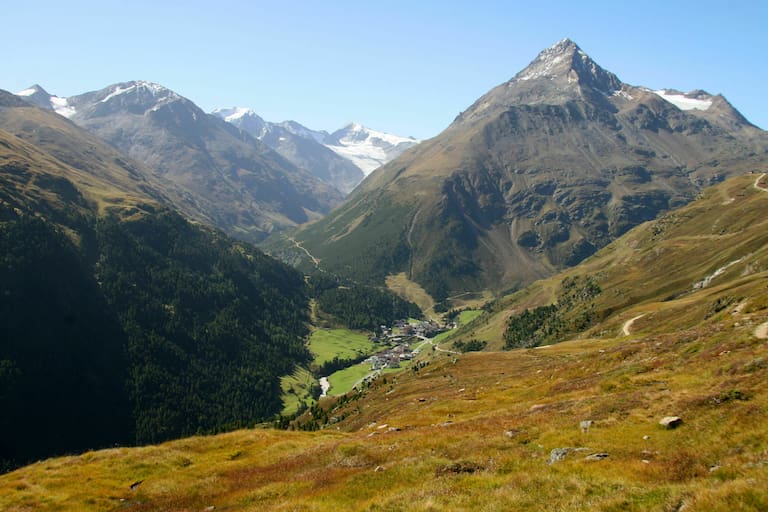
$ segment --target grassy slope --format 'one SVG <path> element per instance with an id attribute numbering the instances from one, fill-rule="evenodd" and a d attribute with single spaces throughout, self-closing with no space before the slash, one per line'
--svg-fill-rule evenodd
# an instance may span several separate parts
<path id="1" fill-rule="evenodd" d="M 366 334 L 345 329 L 317 329 L 312 334 L 309 341 L 309 346 L 310 350 L 315 356 L 314 363 L 320 365 L 337 357 L 341 359 L 349 359 L 375 352 L 377 348 L 368 338 Z"/>
<path id="2" fill-rule="evenodd" d="M 306 368 L 298 368 L 291 374 L 281 378 L 282 399 L 284 406 L 282 412 L 283 415 L 288 416 L 295 414 L 300 408 L 302 403 L 309 406 L 315 403 L 314 392 L 315 387 L 319 385 L 317 380 Z"/>
<path id="3" fill-rule="evenodd" d="M 6 132 L 0 132 L 3 149 L 0 153 L 0 165 L 17 161 L 34 163 L 26 169 L 27 186 L 18 191 L 27 197 L 38 198 L 33 188 L 43 175 L 67 178 L 102 214 L 106 208 L 128 208 L 139 202 L 166 201 L 166 196 L 160 190 L 167 188 L 169 194 L 176 194 L 174 188 L 158 182 L 149 171 L 116 150 L 103 141 L 79 128 L 57 114 L 30 106 L 10 109 L 0 109 L 0 124 Z"/>
<path id="4" fill-rule="evenodd" d="M 351 390 L 357 382 L 372 373 L 370 363 L 360 363 L 336 372 L 335 372 L 328 378 L 331 385 L 329 392 L 330 395 L 337 395 L 345 393 Z"/>
<path id="5" fill-rule="evenodd" d="M 730 320 L 681 333 L 622 340 L 581 340 L 539 350 L 464 355 L 454 364 L 449 356 L 417 372 L 407 372 L 373 386 L 365 396 L 333 412 L 347 417 L 339 426 L 344 432 L 327 431 L 311 435 L 290 432 L 244 431 L 222 436 L 188 439 L 155 447 L 108 450 L 75 457 L 45 461 L 0 477 L 0 507 L 10 510 L 109 510 L 122 506 L 132 510 L 201 510 L 209 506 L 227 510 L 510 510 L 673 510 L 685 503 L 688 510 L 762 510 L 768 503 L 768 443 L 763 422 L 768 400 L 764 386 L 768 346 L 752 337 L 746 325 L 736 328 Z M 560 447 L 587 447 L 587 451 L 570 454 L 563 462 L 547 465 L 550 450 Z M 672 431 L 662 430 L 656 421 L 667 414 L 682 415 L 684 426 Z M 584 455 L 605 451 L 609 458 L 596 462 L 584 461 Z M 596 421 L 588 433 L 582 433 L 577 424 L 585 418 Z M 768 318 L 765 311 L 752 317 L 752 323 Z M 145 481 L 133 492 L 128 486 L 139 479 Z"/>
<path id="6" fill-rule="evenodd" d="M 625 321 L 639 314 L 646 315 L 635 324 L 635 329 L 648 329 L 657 324 L 668 330 L 686 328 L 696 324 L 717 300 L 738 299 L 745 293 L 740 287 L 764 279 L 768 266 L 768 193 L 755 189 L 754 184 L 760 175 L 745 175 L 706 190 L 696 202 L 640 226 L 573 269 L 535 283 L 529 287 L 499 301 L 492 312 L 484 315 L 458 334 L 457 339 L 478 338 L 489 342 L 489 349 L 502 349 L 501 339 L 509 316 L 524 309 L 555 302 L 561 280 L 567 276 L 591 275 L 596 278 L 604 292 L 597 298 L 596 311 L 607 316 L 606 321 L 589 332 L 592 336 L 612 336 L 618 334 Z M 696 291 L 693 285 L 732 263 L 723 273 L 714 278 L 708 286 Z M 660 322 L 663 318 L 673 321 L 669 323 Z"/>
<path id="7" fill-rule="evenodd" d="M 243 431 L 223 436 L 189 439 L 150 448 L 111 450 L 39 463 L 0 477 L 0 509 L 9 510 L 200 510 L 210 506 L 226 510 L 676 510 L 697 511 L 764 510 L 768 507 L 768 436 L 764 422 L 768 406 L 768 342 L 755 336 L 756 327 L 768 321 L 768 267 L 765 216 L 768 194 L 751 189 L 754 177 L 744 177 L 707 192 L 703 201 L 678 213 L 678 220 L 646 225 L 573 272 L 600 274 L 603 307 L 624 305 L 582 337 L 552 347 L 496 353 L 475 353 L 459 356 L 437 353 L 429 366 L 380 379 L 362 394 L 321 402 L 340 421 L 321 433 Z M 508 299 L 504 307 L 513 310 L 550 301 L 558 280 L 549 280 Z M 703 290 L 680 294 L 746 249 L 749 256 L 723 273 Z M 556 464 L 547 464 L 552 448 L 584 447 Z M 676 430 L 664 430 L 657 424 L 661 416 L 680 415 L 685 423 Z M 508 312 L 473 321 L 484 329 Z M 621 332 L 624 322 L 644 312 L 625 337 Z M 714 311 L 719 298 L 735 297 L 729 307 Z M 587 462 L 585 455 L 607 452 L 605 460 Z M 580 420 L 595 421 L 587 434 L 578 429 Z M 139 479 L 145 481 L 132 492 L 128 486 Z"/>

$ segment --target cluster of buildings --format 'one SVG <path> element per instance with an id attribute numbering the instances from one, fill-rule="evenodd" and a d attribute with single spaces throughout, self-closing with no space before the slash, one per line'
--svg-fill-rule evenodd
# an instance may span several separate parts
<path id="1" fill-rule="evenodd" d="M 400 344 L 373 355 L 368 360 L 371 365 L 371 370 L 379 370 L 385 368 L 400 368 L 402 362 L 410 360 L 419 353 L 418 349 L 412 351 L 409 345 L 404 343 L 405 344 Z"/>
<path id="2" fill-rule="evenodd" d="M 392 327 L 380 326 L 380 335 L 371 335 L 371 340 L 377 343 L 391 344 L 389 348 L 371 356 L 368 360 L 371 365 L 371 370 L 379 370 L 385 368 L 399 368 L 402 362 L 410 360 L 419 353 L 419 349 L 411 350 L 410 342 L 414 337 L 424 339 L 431 338 L 446 329 L 433 320 L 414 322 L 410 323 L 406 320 L 397 320 Z"/>

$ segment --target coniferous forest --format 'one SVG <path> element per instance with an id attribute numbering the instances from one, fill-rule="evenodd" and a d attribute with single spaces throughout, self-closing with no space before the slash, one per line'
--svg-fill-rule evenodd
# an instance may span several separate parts
<path id="1" fill-rule="evenodd" d="M 145 211 L 126 220 L 111 215 L 80 228 L 78 235 L 66 234 L 52 223 L 22 213 L 4 212 L 0 226 L 0 334 L 5 341 L 0 348 L 0 464 L 4 470 L 36 458 L 117 444 L 149 443 L 197 433 L 209 433 L 253 424 L 280 411 L 279 377 L 310 358 L 303 341 L 307 330 L 307 294 L 302 275 L 249 246 L 193 225 L 172 211 L 145 206 Z"/>

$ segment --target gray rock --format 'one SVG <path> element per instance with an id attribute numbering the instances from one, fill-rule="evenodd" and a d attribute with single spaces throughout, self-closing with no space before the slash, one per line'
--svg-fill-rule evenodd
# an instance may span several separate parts
<path id="1" fill-rule="evenodd" d="M 590 461 L 597 461 L 605 459 L 609 457 L 609 454 L 605 452 L 599 452 L 597 453 L 591 454 L 586 457 L 585 456 L 585 460 Z"/>
<path id="2" fill-rule="evenodd" d="M 550 453 L 549 464 L 552 464 L 564 460 L 567 455 L 572 452 L 587 451 L 590 449 L 583 447 L 565 447 L 561 448 L 557 448 L 553 449 Z"/>
<path id="3" fill-rule="evenodd" d="M 583 433 L 587 433 L 592 425 L 594 424 L 593 420 L 584 420 L 580 422 L 579 426 L 581 430 Z"/>
<path id="4" fill-rule="evenodd" d="M 659 425 L 667 429 L 674 429 L 680 426 L 684 422 L 681 418 L 677 416 L 668 416 L 663 418 L 659 421 Z"/>

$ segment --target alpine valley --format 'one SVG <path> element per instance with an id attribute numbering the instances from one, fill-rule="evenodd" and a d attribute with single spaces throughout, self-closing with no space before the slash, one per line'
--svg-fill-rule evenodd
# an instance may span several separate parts
<path id="1" fill-rule="evenodd" d="M 272 123 L 246 108 L 218 109 L 209 115 L 175 92 L 148 81 L 126 82 L 64 100 L 36 86 L 16 95 L 0 91 L 0 468 L 0 511 L 20 511 L 506 510 L 726 512 L 768 510 L 768 216 L 768 136 L 719 95 L 631 86 L 603 68 L 566 38 L 540 53 L 528 67 L 478 99 L 437 136 L 421 142 L 351 124 L 336 133 L 312 130 L 294 122 Z M 250 244 L 258 241 L 275 259 Z"/>

